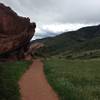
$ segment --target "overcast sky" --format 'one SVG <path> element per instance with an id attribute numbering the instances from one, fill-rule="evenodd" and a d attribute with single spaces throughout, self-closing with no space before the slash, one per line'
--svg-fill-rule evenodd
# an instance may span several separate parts
<path id="1" fill-rule="evenodd" d="M 9 6 L 14 10 L 20 15 L 30 17 L 31 21 L 35 21 L 37 24 L 37 33 L 35 37 L 42 37 L 52 35 L 58 34 L 57 33 L 66 31 L 75 30 L 79 28 L 84 26 L 97 24 L 100 23 L 100 0 L 0 0 L 2 2 Z"/>

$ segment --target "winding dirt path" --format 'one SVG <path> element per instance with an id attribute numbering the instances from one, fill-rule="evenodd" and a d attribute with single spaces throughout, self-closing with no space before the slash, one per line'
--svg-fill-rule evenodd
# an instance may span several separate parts
<path id="1" fill-rule="evenodd" d="M 45 77 L 43 69 L 44 66 L 41 60 L 34 60 L 32 64 L 29 69 L 30 70 L 27 70 L 23 76 L 21 78 L 19 82 L 20 91 L 21 95 L 21 100 L 59 100 L 58 97 L 51 87 L 48 83 Z"/>

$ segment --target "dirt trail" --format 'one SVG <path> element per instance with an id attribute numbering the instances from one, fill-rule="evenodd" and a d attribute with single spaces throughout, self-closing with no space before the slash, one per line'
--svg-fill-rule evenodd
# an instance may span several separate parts
<path id="1" fill-rule="evenodd" d="M 22 97 L 21 100 L 59 100 L 57 95 L 56 94 L 52 89 L 50 85 L 48 83 L 45 77 L 43 69 L 44 66 L 42 62 L 40 61 L 42 60 L 34 60 L 32 64 L 29 69 L 29 70 L 26 71 L 26 72 L 21 78 L 19 82 L 19 84 L 21 96 Z"/>

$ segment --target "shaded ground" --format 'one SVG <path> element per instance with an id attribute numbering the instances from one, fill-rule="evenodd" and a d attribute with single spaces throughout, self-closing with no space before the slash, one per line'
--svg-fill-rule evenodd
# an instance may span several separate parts
<path id="1" fill-rule="evenodd" d="M 29 70 L 26 71 L 26 72 L 22 77 L 19 82 L 21 97 L 22 97 L 21 100 L 58 100 L 58 96 L 56 94 L 52 89 L 48 83 L 45 77 L 43 70 L 43 63 L 39 60 L 34 60 L 32 64 L 29 69 Z"/>

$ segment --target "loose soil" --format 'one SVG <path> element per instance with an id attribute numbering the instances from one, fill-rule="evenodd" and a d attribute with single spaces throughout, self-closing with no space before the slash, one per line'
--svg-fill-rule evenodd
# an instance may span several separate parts
<path id="1" fill-rule="evenodd" d="M 34 60 L 32 64 L 29 68 L 21 78 L 19 82 L 20 91 L 21 95 L 21 100 L 59 100 L 57 94 L 56 94 L 48 83 L 45 77 L 44 70 L 44 66 L 41 60 Z"/>

